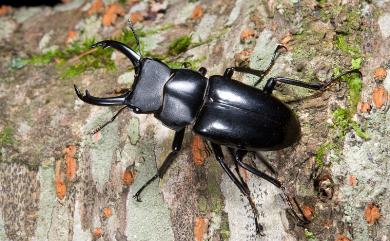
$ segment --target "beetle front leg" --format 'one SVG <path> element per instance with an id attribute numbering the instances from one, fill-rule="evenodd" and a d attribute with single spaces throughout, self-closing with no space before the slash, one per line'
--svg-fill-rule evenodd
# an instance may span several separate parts
<path id="1" fill-rule="evenodd" d="M 205 76 L 207 73 L 207 69 L 204 67 L 200 67 L 198 70 L 199 73 L 203 76 Z"/>
<path id="2" fill-rule="evenodd" d="M 126 109 L 129 106 L 125 106 L 121 108 L 120 108 L 115 115 L 111 117 L 111 119 L 98 127 L 89 133 L 92 135 L 93 135 L 100 131 L 109 124 L 113 122 L 119 115 L 122 111 Z"/>
<path id="3" fill-rule="evenodd" d="M 184 137 L 185 129 L 184 127 L 183 129 L 176 132 L 174 138 L 172 145 L 172 150 L 166 158 L 161 166 L 157 171 L 157 174 L 155 175 L 144 184 L 136 193 L 133 197 L 135 199 L 139 202 L 141 201 L 140 196 L 140 195 L 144 189 L 156 179 L 158 178 L 162 178 L 167 171 L 169 167 L 170 167 L 179 151 L 180 151 Z"/>
<path id="4" fill-rule="evenodd" d="M 263 226 L 258 222 L 259 214 L 255 204 L 250 195 L 250 190 L 238 171 L 238 167 L 236 165 L 236 170 L 238 175 L 241 180 L 241 181 L 237 179 L 237 178 L 230 169 L 226 163 L 224 159 L 224 156 L 221 148 L 218 144 L 211 143 L 212 148 L 216 158 L 222 167 L 223 169 L 229 177 L 239 189 L 241 192 L 247 199 L 251 207 L 253 212 L 256 229 L 256 233 L 260 235 L 260 236 L 264 236 L 263 230 L 264 230 Z"/>
<path id="5" fill-rule="evenodd" d="M 282 49 L 287 49 L 286 47 L 282 45 L 278 45 L 274 52 L 273 56 L 270 63 L 265 70 L 257 70 L 247 67 L 231 67 L 226 69 L 224 73 L 224 77 L 231 78 L 235 72 L 245 73 L 253 75 L 259 77 L 259 78 L 253 86 L 257 86 L 268 73 L 269 73 L 273 66 L 277 57 L 279 56 L 279 50 Z"/>

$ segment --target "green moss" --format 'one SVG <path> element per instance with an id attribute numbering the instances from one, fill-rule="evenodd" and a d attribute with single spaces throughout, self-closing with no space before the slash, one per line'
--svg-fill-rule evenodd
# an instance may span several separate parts
<path id="1" fill-rule="evenodd" d="M 358 103 L 359 103 L 361 91 L 362 89 L 362 80 L 359 74 L 355 73 L 341 77 L 343 82 L 344 80 L 347 84 L 349 92 L 349 111 L 352 116 L 356 113 Z M 362 64 L 362 57 L 358 57 L 360 58 L 352 59 L 352 69 L 360 69 L 360 68 Z M 341 74 L 340 68 L 336 68 L 335 67 L 334 72 L 336 76 Z"/>
<path id="2" fill-rule="evenodd" d="M 208 212 L 208 201 L 206 197 L 201 195 L 202 196 L 199 196 L 197 203 L 198 210 L 202 213 L 205 214 Z"/>
<path id="3" fill-rule="evenodd" d="M 336 38 L 335 43 L 335 47 L 340 50 L 346 53 L 355 58 L 357 58 L 361 56 L 361 53 L 359 45 L 360 44 L 359 41 L 357 43 L 355 38 L 353 41 L 351 41 L 349 40 L 347 36 L 343 35 L 337 35 Z"/>
<path id="4" fill-rule="evenodd" d="M 183 35 L 185 36 L 181 36 L 174 40 L 169 46 L 169 48 L 168 53 L 171 55 L 177 55 L 186 51 L 190 45 L 192 41 L 192 40 L 191 36 L 189 36 Z"/>
<path id="5" fill-rule="evenodd" d="M 351 127 L 352 127 L 356 134 L 357 135 L 365 140 L 368 140 L 369 138 L 368 134 L 363 131 L 360 126 L 356 121 L 352 121 L 351 123 Z"/>
<path id="6" fill-rule="evenodd" d="M 334 147 L 334 144 L 330 143 L 324 143 L 326 144 L 322 144 L 316 151 L 315 157 L 316 163 L 318 167 L 323 167 L 324 165 L 324 160 L 325 156 L 328 152 L 328 151 Z"/>
<path id="7" fill-rule="evenodd" d="M 315 235 L 313 235 L 315 234 L 309 231 L 310 230 L 305 229 L 304 234 L 305 238 L 309 241 L 317 241 L 317 239 Z"/>
<path id="8" fill-rule="evenodd" d="M 165 59 L 168 66 L 173 69 L 183 68 L 184 65 L 187 65 L 188 68 L 193 69 L 199 69 L 200 65 L 200 63 L 204 61 L 206 59 L 205 55 L 204 57 L 191 59 L 181 60 L 173 60 Z"/>
<path id="9" fill-rule="evenodd" d="M 50 50 L 50 51 L 40 54 L 36 54 L 32 56 L 28 59 L 25 61 L 29 64 L 36 65 L 42 65 L 49 64 L 54 58 L 58 58 L 61 57 L 62 54 L 60 50 Z"/>
<path id="10" fill-rule="evenodd" d="M 10 146 L 16 143 L 16 142 L 13 135 L 14 132 L 12 128 L 10 127 L 4 127 L 0 132 L 0 147 L 6 146 Z"/>
<path id="11" fill-rule="evenodd" d="M 91 46 L 97 41 L 94 39 L 88 39 L 81 42 L 74 42 L 62 50 L 58 49 L 39 54 L 35 54 L 25 60 L 28 64 L 41 66 L 46 64 L 55 63 L 56 67 L 60 72 L 60 76 L 63 78 L 73 78 L 83 73 L 88 70 L 98 69 L 103 68 L 109 71 L 115 70 L 115 63 L 111 59 L 111 55 L 115 49 L 110 48 L 104 49 L 101 48 L 91 49 Z M 124 30 L 121 35 L 113 39 L 125 43 L 134 49 L 138 48 L 135 38 L 131 30 Z M 140 30 L 136 33 L 141 37 L 145 36 L 145 32 Z"/>
<path id="12" fill-rule="evenodd" d="M 221 218 L 220 235 L 221 233 L 222 240 L 229 240 L 230 236 L 229 222 L 228 218 L 228 214 L 224 212 L 223 211 Z"/>
<path id="13" fill-rule="evenodd" d="M 333 120 L 334 126 L 338 131 L 338 138 L 341 142 L 342 141 L 344 137 L 351 127 L 354 131 L 355 131 L 356 135 L 364 139 L 364 140 L 368 140 L 369 136 L 361 129 L 359 125 L 356 121 L 352 120 L 352 116 L 350 111 L 348 109 L 342 108 L 337 108 L 333 113 Z"/>
<path id="14" fill-rule="evenodd" d="M 350 121 L 350 115 L 348 110 L 344 108 L 337 108 L 333 113 L 333 120 L 334 126 L 335 126 L 339 129 L 340 133 L 341 136 L 345 136 L 349 127 Z"/>

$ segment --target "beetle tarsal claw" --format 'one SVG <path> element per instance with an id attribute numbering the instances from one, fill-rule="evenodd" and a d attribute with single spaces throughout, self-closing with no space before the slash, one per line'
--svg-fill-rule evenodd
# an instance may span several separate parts
<path id="1" fill-rule="evenodd" d="M 136 194 L 132 197 L 138 202 L 142 202 L 142 201 L 139 194 Z"/>

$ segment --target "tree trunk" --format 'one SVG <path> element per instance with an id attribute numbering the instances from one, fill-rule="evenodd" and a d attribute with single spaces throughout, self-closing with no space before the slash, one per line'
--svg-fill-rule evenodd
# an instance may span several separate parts
<path id="1" fill-rule="evenodd" d="M 390 45 L 390 3 L 386 1 L 245 1 L 241 0 L 191 1 L 88 1 L 75 0 L 52 7 L 0 8 L 1 68 L 0 93 L 0 240 L 62 241 L 87 240 L 147 241 L 226 240 L 235 241 L 270 240 L 388 240 L 390 236 L 388 181 L 390 116 L 387 107 L 387 91 L 390 87 L 388 52 Z M 177 68 L 186 61 L 195 70 L 202 66 L 208 69 L 208 76 L 223 74 L 226 67 L 244 66 L 265 71 L 279 43 L 286 46 L 265 78 L 283 76 L 309 82 L 324 81 L 341 72 L 356 68 L 362 70 L 363 78 L 355 75 L 345 77 L 322 93 L 315 93 L 298 87 L 278 85 L 274 95 L 287 103 L 297 115 L 301 124 L 301 140 L 293 146 L 279 151 L 262 153 L 277 171 L 274 176 L 284 184 L 282 190 L 243 169 L 239 171 L 247 183 L 260 214 L 259 220 L 264 229 L 265 236 L 256 235 L 251 206 L 217 162 L 207 143 L 191 132 L 192 126 L 187 126 L 182 150 L 164 177 L 151 183 L 141 194 L 142 203 L 132 198 L 136 191 L 153 176 L 171 150 L 174 132 L 163 125 L 151 115 L 138 115 L 126 109 L 117 119 L 95 134 L 90 133 L 113 116 L 117 109 L 85 104 L 77 98 L 72 87 L 73 83 L 100 96 L 111 96 L 132 85 L 134 72 L 128 69 L 128 61 L 119 53 L 84 48 L 92 38 L 97 40 L 117 38 L 124 30 L 130 17 L 141 39 L 143 55 L 157 57 Z M 252 153 L 243 160 L 272 175 L 271 170 Z M 235 73 L 234 78 L 253 86 L 258 77 Z M 303 225 L 292 215 L 294 211 L 311 222 Z M 134 45 L 134 40 L 125 32 L 125 40 Z M 230 166 L 232 161 L 228 151 L 223 150 Z"/>

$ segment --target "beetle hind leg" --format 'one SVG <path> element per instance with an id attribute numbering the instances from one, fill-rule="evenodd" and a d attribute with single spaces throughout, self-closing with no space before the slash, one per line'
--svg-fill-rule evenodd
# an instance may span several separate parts
<path id="1" fill-rule="evenodd" d="M 211 143 L 212 148 L 218 162 L 219 162 L 223 169 L 229 177 L 239 189 L 241 192 L 247 199 L 252 209 L 256 229 L 256 233 L 261 236 L 264 236 L 263 230 L 264 230 L 263 226 L 259 223 L 258 219 L 259 217 L 259 213 L 255 204 L 252 198 L 251 197 L 250 191 L 248 186 L 240 174 L 238 170 L 238 166 L 236 166 L 237 175 L 239 176 L 239 179 L 235 176 L 226 163 L 224 159 L 224 156 L 221 148 L 218 144 Z"/>
<path id="2" fill-rule="evenodd" d="M 300 207 L 295 198 L 292 198 L 287 195 L 283 186 L 281 182 L 256 168 L 243 162 L 242 159 L 246 152 L 242 150 L 234 150 L 230 149 L 231 152 L 235 160 L 235 163 L 257 176 L 266 180 L 278 188 L 280 188 L 282 192 L 280 194 L 282 198 L 289 207 L 286 211 L 297 220 L 299 225 L 305 225 L 309 223 L 309 220 L 306 219 L 301 208 Z M 258 158 L 273 172 L 276 172 L 270 164 L 261 154 L 255 153 Z M 301 215 L 298 215 L 293 206 L 297 207 Z M 244 152 L 244 154 L 240 154 L 240 152 Z"/>

